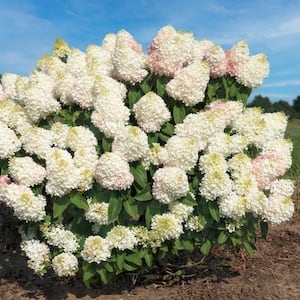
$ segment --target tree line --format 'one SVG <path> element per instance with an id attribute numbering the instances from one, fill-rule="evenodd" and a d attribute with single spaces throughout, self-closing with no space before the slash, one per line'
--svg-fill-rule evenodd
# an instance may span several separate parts
<path id="1" fill-rule="evenodd" d="M 286 101 L 282 100 L 278 100 L 277 102 L 271 102 L 269 98 L 261 95 L 256 95 L 253 100 L 253 101 L 246 105 L 249 107 L 261 107 L 264 111 L 265 112 L 278 112 L 282 111 L 291 118 L 300 118 L 300 95 L 296 97 L 291 104 Z"/>

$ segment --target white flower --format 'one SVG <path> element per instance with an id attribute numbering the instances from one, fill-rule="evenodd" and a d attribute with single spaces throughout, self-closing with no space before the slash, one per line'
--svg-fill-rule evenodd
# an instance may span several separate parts
<path id="1" fill-rule="evenodd" d="M 182 169 L 186 171 L 192 168 L 197 164 L 198 156 L 198 144 L 196 139 L 192 137 L 180 137 L 175 135 L 170 137 L 165 145 L 165 147 L 167 154 L 163 162 L 164 166 L 173 167 L 177 167 Z"/>
<path id="2" fill-rule="evenodd" d="M 104 48 L 96 45 L 89 45 L 86 50 L 86 58 L 88 73 L 93 75 L 100 74 L 110 76 L 113 68 L 111 53 L 111 52 Z"/>
<path id="3" fill-rule="evenodd" d="M 47 130 L 43 128 L 34 126 L 34 127 L 29 128 L 23 132 L 20 138 L 22 145 L 23 149 L 29 154 L 35 154 L 39 157 L 43 159 L 47 159 L 46 158 L 51 151 L 53 143 L 53 133 L 51 130 Z"/>
<path id="4" fill-rule="evenodd" d="M 52 245 L 64 250 L 64 252 L 70 253 L 74 253 L 79 248 L 79 244 L 77 239 L 74 233 L 72 231 L 64 229 L 63 225 L 56 225 L 48 226 L 48 223 L 46 223 L 41 226 L 41 230 L 47 240 L 48 244 Z"/>
<path id="5" fill-rule="evenodd" d="M 220 77 L 226 74 L 227 72 L 227 66 L 226 55 L 224 51 L 221 46 L 217 45 L 213 45 L 213 46 L 209 48 L 209 49 L 205 55 L 204 59 L 208 64 L 210 68 L 210 74 L 212 78 Z"/>
<path id="6" fill-rule="evenodd" d="M 142 51 L 141 45 L 137 43 L 131 35 L 125 30 L 122 30 L 118 32 L 114 51 L 112 56 L 112 60 L 114 68 L 113 73 L 114 76 L 121 80 L 127 81 L 133 84 L 140 82 L 145 78 L 148 73 L 146 69 L 146 57 Z"/>
<path id="7" fill-rule="evenodd" d="M 71 155 L 68 151 L 61 149 L 53 148 L 49 153 L 46 159 L 47 180 L 46 187 L 46 192 L 53 196 L 62 196 L 68 193 L 73 189 L 77 188 L 79 184 L 80 176 L 80 170 L 75 166 Z"/>
<path id="8" fill-rule="evenodd" d="M 172 77 L 176 71 L 182 68 L 191 60 L 192 56 L 192 49 L 194 41 L 193 34 L 181 31 L 176 31 L 172 26 L 168 25 L 160 29 L 150 46 L 148 50 L 147 64 L 150 70 L 154 73 L 167 76 Z"/>
<path id="9" fill-rule="evenodd" d="M 146 134 L 139 127 L 135 126 L 127 126 L 116 135 L 114 140 L 112 144 L 112 152 L 116 153 L 123 157 L 123 158 L 129 162 L 139 160 L 146 156 L 149 148 L 148 143 L 148 138 Z"/>
<path id="10" fill-rule="evenodd" d="M 53 258 L 52 261 L 52 267 L 55 273 L 60 277 L 73 276 L 77 273 L 78 269 L 78 261 L 75 255 L 74 255 L 70 253 L 61 253 Z"/>
<path id="11" fill-rule="evenodd" d="M 153 176 L 153 181 L 152 191 L 154 198 L 162 203 L 167 204 L 183 197 L 188 193 L 189 189 L 188 178 L 186 174 L 182 169 L 175 167 L 165 167 L 157 170 Z"/>
<path id="12" fill-rule="evenodd" d="M 201 216 L 190 216 L 187 221 L 185 225 L 185 228 L 188 230 L 199 232 L 203 230 L 206 224 L 206 222 L 204 218 L 200 215 Z"/>
<path id="13" fill-rule="evenodd" d="M 294 214 L 295 206 L 293 200 L 289 197 L 283 197 L 280 195 L 274 195 L 272 194 L 269 198 L 266 204 L 266 207 L 263 215 L 266 220 L 267 221 L 272 223 L 273 224 L 279 224 L 283 222 L 285 222 L 292 218 L 293 214 Z"/>
<path id="14" fill-rule="evenodd" d="M 94 80 L 94 76 L 83 74 L 83 75 L 78 78 L 77 78 L 76 82 L 70 92 L 70 96 L 71 96 L 73 102 L 78 104 L 81 108 L 85 109 L 89 109 L 93 107 L 92 87 L 93 87 Z"/>
<path id="15" fill-rule="evenodd" d="M 0 198 L 6 205 L 14 209 L 14 214 L 18 219 L 26 221 L 31 221 L 36 222 L 42 220 L 46 214 L 45 209 L 46 204 L 46 200 L 44 196 L 40 195 L 36 196 L 34 194 L 30 188 L 22 185 L 18 185 L 14 183 L 10 183 L 12 184 L 7 184 L 2 186 L 0 190 Z"/>
<path id="16" fill-rule="evenodd" d="M 211 152 L 213 153 L 206 154 L 201 156 L 199 160 L 199 167 L 200 171 L 204 173 L 208 173 L 214 171 L 226 172 L 227 168 L 227 163 L 223 155 L 217 152 Z"/>
<path id="17" fill-rule="evenodd" d="M 86 54 L 80 50 L 76 48 L 73 48 L 69 50 L 66 66 L 66 71 L 68 72 L 77 79 L 79 78 L 87 71 Z"/>
<path id="18" fill-rule="evenodd" d="M 230 193 L 230 192 L 232 188 L 232 182 L 228 174 L 224 172 L 221 170 L 213 170 L 208 172 L 207 172 L 202 179 L 199 186 L 199 191 L 202 197 L 203 196 L 207 201 L 210 200 L 214 200 L 219 197 L 223 197 Z"/>
<path id="19" fill-rule="evenodd" d="M 18 75 L 17 74 L 9 73 L 3 73 L 1 79 L 1 83 L 4 94 L 6 98 L 14 99 L 17 97 L 16 88 L 15 83 L 16 85 L 16 80 L 18 79 Z"/>
<path id="20" fill-rule="evenodd" d="M 54 122 L 56 123 L 52 124 L 50 131 L 52 132 L 53 140 L 53 144 L 58 147 L 61 148 L 67 148 L 67 139 L 69 132 L 69 126 L 60 122 Z"/>
<path id="21" fill-rule="evenodd" d="M 147 133 L 159 131 L 162 125 L 166 122 L 170 120 L 171 115 L 163 99 L 159 96 L 153 92 L 149 92 L 140 98 L 138 102 L 134 104 L 133 108 L 138 125 Z"/>
<path id="22" fill-rule="evenodd" d="M 8 127 L 7 125 L 1 122 L 0 123 L 0 159 L 2 159 L 7 158 L 11 156 L 21 149 L 21 144 L 17 136 L 13 130 L 9 128 Z"/>
<path id="23" fill-rule="evenodd" d="M 9 174 L 14 181 L 19 184 L 22 185 L 29 186 L 27 187 L 33 186 L 42 182 L 46 176 L 46 172 L 45 168 L 33 161 L 33 160 L 30 156 L 26 156 L 24 157 L 14 157 L 9 160 L 9 166 L 8 170 Z"/>
<path id="24" fill-rule="evenodd" d="M 112 138 L 116 136 L 124 127 L 128 123 L 130 112 L 129 110 L 122 101 L 118 100 L 106 99 L 101 99 L 101 103 L 100 101 L 95 104 L 96 109 L 92 112 L 91 119 L 92 123 L 102 132 L 104 133 L 106 137 Z"/>
<path id="25" fill-rule="evenodd" d="M 110 248 L 116 248 L 120 250 L 131 249 L 133 249 L 136 244 L 137 244 L 137 240 L 134 235 L 129 228 L 128 228 L 124 226 L 118 225 L 114 227 L 107 233 L 106 239 L 108 242 L 110 246 Z"/>
<path id="26" fill-rule="evenodd" d="M 95 147 L 97 144 L 97 140 L 94 134 L 90 129 L 83 126 L 75 126 L 73 127 L 69 127 L 66 143 L 67 147 L 68 147 L 73 151 L 75 151 L 82 148 L 88 148 Z"/>
<path id="27" fill-rule="evenodd" d="M 110 245 L 109 244 L 107 240 L 99 236 L 90 236 L 85 240 L 84 244 L 83 249 L 81 252 L 81 257 L 86 261 L 90 263 L 94 262 L 99 263 L 103 262 L 101 261 L 106 261 L 111 255 Z"/>
<path id="28" fill-rule="evenodd" d="M 172 214 L 181 222 L 186 221 L 188 217 L 193 211 L 194 210 L 192 206 L 186 205 L 177 201 L 169 204 L 169 209 Z"/>
<path id="29" fill-rule="evenodd" d="M 102 154 L 97 164 L 95 171 L 95 178 L 97 182 L 101 184 L 105 188 L 111 190 L 124 190 L 129 188 L 132 184 L 134 180 L 133 176 L 130 172 L 129 163 L 123 159 L 120 155 L 116 153 L 107 152 Z"/>
<path id="30" fill-rule="evenodd" d="M 258 54 L 250 57 L 247 62 L 244 63 L 238 70 L 236 76 L 236 80 L 241 84 L 248 87 L 253 88 L 258 87 L 262 85 L 264 79 L 268 76 L 269 72 L 269 64 L 265 55 L 263 54 Z"/>
<path id="31" fill-rule="evenodd" d="M 166 86 L 166 90 L 169 96 L 170 96 L 176 100 L 182 101 L 186 106 L 192 106 L 200 102 L 202 102 L 205 96 L 205 92 L 209 79 L 209 68 L 207 64 L 203 62 L 195 62 L 181 69 L 176 72 L 174 77 Z"/>
<path id="32" fill-rule="evenodd" d="M 176 216 L 170 213 L 165 213 L 161 215 L 158 214 L 153 216 L 151 223 L 151 229 L 156 233 L 159 240 L 164 241 L 177 238 L 183 233 L 183 227 L 181 223 L 176 217 Z"/>
<path id="33" fill-rule="evenodd" d="M 104 202 L 98 203 L 90 203 L 92 202 L 88 200 L 89 207 L 87 211 L 85 213 L 85 218 L 90 222 L 92 222 L 101 225 L 106 225 L 110 223 L 108 219 L 108 208 L 109 204 Z"/>
<path id="34" fill-rule="evenodd" d="M 223 217 L 228 217 L 232 219 L 237 220 L 244 216 L 246 211 L 246 207 L 247 199 L 244 197 L 238 195 L 233 192 L 230 192 L 219 200 L 218 202 L 220 213 Z"/>
<path id="35" fill-rule="evenodd" d="M 23 101 L 25 110 L 33 121 L 36 122 L 47 117 L 51 113 L 59 111 L 61 108 L 60 104 L 49 91 L 38 85 L 32 85 L 26 89 Z"/>
<path id="36" fill-rule="evenodd" d="M 29 267 L 33 269 L 35 273 L 39 275 L 43 275 L 46 272 L 45 267 L 46 269 L 46 264 L 50 261 L 49 256 L 50 250 L 48 246 L 44 243 L 34 239 L 29 239 L 31 240 L 26 240 L 21 243 L 21 248 L 29 259 L 27 262 Z"/>
<path id="37" fill-rule="evenodd" d="M 6 99 L 2 101 L 0 101 L 0 122 L 2 122 L 12 129 L 14 129 L 17 133 L 21 133 L 23 130 L 32 126 L 32 121 L 27 114 L 22 106 L 18 104 L 11 100 Z"/>

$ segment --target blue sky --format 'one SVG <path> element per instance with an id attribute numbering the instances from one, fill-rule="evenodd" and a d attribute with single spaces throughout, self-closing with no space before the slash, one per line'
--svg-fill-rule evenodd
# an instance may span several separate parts
<path id="1" fill-rule="evenodd" d="M 51 53 L 56 38 L 61 37 L 72 47 L 76 47 L 84 51 L 89 44 L 96 44 L 101 45 L 102 40 L 107 33 L 117 33 L 120 29 L 124 29 L 131 33 L 138 42 L 142 44 L 145 51 L 160 28 L 166 25 L 172 25 L 178 30 L 192 31 L 197 39 L 209 39 L 227 49 L 242 39 L 248 42 L 251 54 L 256 54 L 262 52 L 266 54 L 270 63 L 270 75 L 264 82 L 263 87 L 253 90 L 251 97 L 259 94 L 269 97 L 273 102 L 280 99 L 292 102 L 300 93 L 300 0 L 272 0 L 268 1 L 258 0 L 211 0 L 194 1 L 190 0 L 130 0 L 117 1 L 107 0 L 42 0 L 38 1 L 30 0 L 0 0 L 0 73 L 8 72 L 23 75 L 27 75 L 36 67 L 36 63 L 40 57 L 47 53 Z"/>

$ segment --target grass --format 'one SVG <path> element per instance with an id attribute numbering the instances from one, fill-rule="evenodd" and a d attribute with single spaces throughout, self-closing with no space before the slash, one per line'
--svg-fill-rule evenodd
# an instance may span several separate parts
<path id="1" fill-rule="evenodd" d="M 293 161 L 292 166 L 288 171 L 286 175 L 286 176 L 295 180 L 295 191 L 293 197 L 293 198 L 295 202 L 296 211 L 295 215 L 300 217 L 300 119 L 293 119 L 289 121 L 286 132 L 286 138 L 290 138 L 292 141 L 294 146 L 292 155 L 293 157 Z"/>

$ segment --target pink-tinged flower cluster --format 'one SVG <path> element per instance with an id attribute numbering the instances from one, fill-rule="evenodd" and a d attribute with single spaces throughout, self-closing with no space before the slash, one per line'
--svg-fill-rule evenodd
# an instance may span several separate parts
<path id="1" fill-rule="evenodd" d="M 95 180 L 105 188 L 109 190 L 125 190 L 129 188 L 132 184 L 134 180 L 133 176 L 130 172 L 129 164 L 123 157 L 116 153 L 108 152 L 102 154 L 97 164 L 95 171 Z"/>
<path id="2" fill-rule="evenodd" d="M 225 51 L 218 45 L 213 45 L 208 51 L 204 58 L 204 59 L 208 64 L 210 68 L 210 75 L 213 79 L 214 78 L 220 77 L 226 74 L 227 74 L 227 63 Z"/>
<path id="3" fill-rule="evenodd" d="M 10 184 L 11 182 L 10 178 L 6 175 L 0 175 L 0 188 L 5 185 Z"/>
<path id="4" fill-rule="evenodd" d="M 113 66 L 114 66 L 113 72 L 113 76 L 120 80 L 124 80 L 133 84 L 140 82 L 145 78 L 148 73 L 146 69 L 146 57 L 142 51 L 141 45 L 137 43 L 131 35 L 125 30 L 122 30 L 118 32 L 114 51 L 112 57 Z"/>
<path id="5" fill-rule="evenodd" d="M 163 75 L 173 77 L 176 71 L 184 67 L 191 60 L 192 54 L 192 50 L 194 38 L 192 33 L 181 32 L 177 32 L 172 26 L 165 26 L 159 31 L 153 41 L 148 50 L 148 67 L 150 71 L 159 75 Z"/>
<path id="6" fill-rule="evenodd" d="M 227 71 L 229 75 L 234 76 L 237 74 L 239 70 L 248 59 L 250 54 L 247 42 L 243 40 L 234 45 L 230 50 L 225 51 L 227 63 Z"/>

